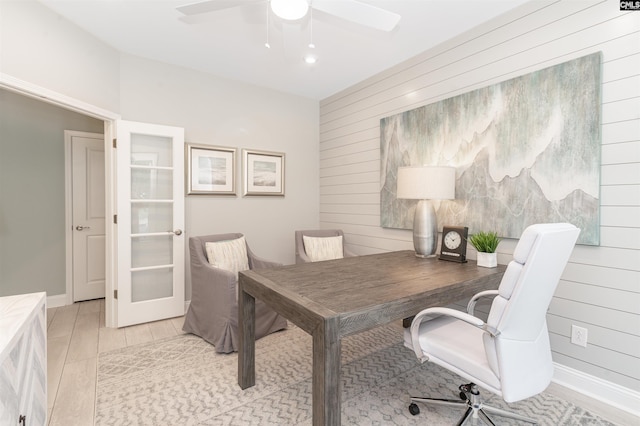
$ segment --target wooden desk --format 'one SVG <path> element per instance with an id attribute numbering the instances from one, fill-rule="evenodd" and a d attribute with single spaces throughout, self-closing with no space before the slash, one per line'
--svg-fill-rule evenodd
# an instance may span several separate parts
<path id="1" fill-rule="evenodd" d="M 340 425 L 341 407 L 340 371 L 341 338 L 417 314 L 422 309 L 433 306 L 444 306 L 459 300 L 467 299 L 479 291 L 497 288 L 505 270 L 504 266 L 489 269 L 478 267 L 474 261 L 462 264 L 428 258 L 416 258 L 413 251 L 401 251 L 320 262 L 241 272 L 239 276 L 239 323 L 238 384 L 244 389 L 255 385 L 255 297 L 260 299 L 313 337 L 313 425 Z"/>

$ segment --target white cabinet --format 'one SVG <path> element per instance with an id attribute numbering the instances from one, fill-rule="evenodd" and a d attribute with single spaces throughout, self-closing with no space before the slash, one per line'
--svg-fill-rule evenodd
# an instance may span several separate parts
<path id="1" fill-rule="evenodd" d="M 0 297 L 0 426 L 41 426 L 46 424 L 47 410 L 46 307 L 46 292 L 21 295 Z"/>

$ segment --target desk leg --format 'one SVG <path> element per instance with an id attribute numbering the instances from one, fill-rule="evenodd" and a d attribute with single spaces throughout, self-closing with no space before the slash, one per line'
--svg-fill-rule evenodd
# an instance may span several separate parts
<path id="1" fill-rule="evenodd" d="M 313 403 L 313 426 L 341 426 L 341 409 L 340 368 L 341 344 L 338 334 L 338 322 L 334 319 L 329 319 L 319 325 L 313 334 L 313 377 L 312 381 Z"/>
<path id="2" fill-rule="evenodd" d="M 255 385 L 255 298 L 244 291 L 242 285 L 239 286 L 238 309 L 239 333 L 238 356 L 238 383 L 242 390 Z"/>

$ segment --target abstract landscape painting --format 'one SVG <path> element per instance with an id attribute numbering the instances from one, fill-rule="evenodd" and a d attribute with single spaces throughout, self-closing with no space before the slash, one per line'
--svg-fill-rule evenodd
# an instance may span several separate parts
<path id="1" fill-rule="evenodd" d="M 381 175 L 381 227 L 411 229 L 416 200 L 400 200 L 396 198 L 396 173 L 399 166 L 434 165 L 456 166 L 456 200 L 436 202 L 439 225 L 468 225 L 470 233 L 485 230 L 497 231 L 502 238 L 518 238 L 527 225 L 544 222 L 569 222 L 581 228 L 580 244 L 599 245 L 600 126 L 601 108 L 600 80 L 601 53 L 595 53 L 500 83 L 382 119 L 380 123 Z"/>

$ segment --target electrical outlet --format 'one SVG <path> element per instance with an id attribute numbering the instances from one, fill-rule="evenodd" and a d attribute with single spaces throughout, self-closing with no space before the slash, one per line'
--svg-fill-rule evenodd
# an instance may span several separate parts
<path id="1" fill-rule="evenodd" d="M 574 325 L 572 325 L 571 330 L 571 343 L 579 346 L 586 347 L 587 345 L 588 329 Z"/>

